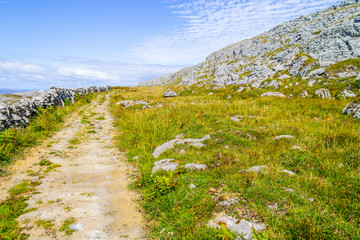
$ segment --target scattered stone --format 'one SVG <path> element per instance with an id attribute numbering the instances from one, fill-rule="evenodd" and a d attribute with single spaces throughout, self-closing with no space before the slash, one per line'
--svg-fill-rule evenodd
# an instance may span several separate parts
<path id="1" fill-rule="evenodd" d="M 216 219 L 210 220 L 207 224 L 207 226 L 214 228 L 221 228 L 221 224 L 225 224 L 226 228 L 227 228 L 237 234 L 241 239 L 250 240 L 252 239 L 252 230 L 258 231 L 258 232 L 266 229 L 265 225 L 261 223 L 250 222 L 244 219 L 240 221 L 237 219 L 233 217 L 229 216 L 224 213 L 220 213 L 214 218 Z"/>
<path id="2" fill-rule="evenodd" d="M 141 157 L 139 156 L 135 156 L 134 158 L 133 156 L 133 160 L 137 160 Z"/>
<path id="3" fill-rule="evenodd" d="M 156 161 L 154 164 L 154 168 L 153 166 L 152 172 L 154 173 L 161 170 L 170 171 L 175 171 L 177 169 L 178 165 L 178 163 L 174 162 L 173 163 L 174 159 L 162 159 L 164 160 Z"/>
<path id="4" fill-rule="evenodd" d="M 175 139 L 180 139 L 184 138 L 184 133 L 181 133 L 176 136 L 175 135 Z"/>
<path id="5" fill-rule="evenodd" d="M 189 186 L 190 189 L 195 189 L 196 187 L 192 182 Z"/>
<path id="6" fill-rule="evenodd" d="M 188 163 L 187 165 L 186 163 L 184 167 L 190 169 L 191 171 L 196 170 L 200 170 L 198 171 L 205 170 L 207 168 L 206 164 L 202 164 Z"/>
<path id="7" fill-rule="evenodd" d="M 84 228 L 84 224 L 80 223 L 76 223 L 78 224 L 72 224 L 69 228 L 73 230 L 77 231 L 83 228 Z"/>
<path id="8" fill-rule="evenodd" d="M 264 93 L 259 97 L 267 97 L 265 96 L 273 97 L 271 96 L 276 97 L 286 97 L 283 93 L 277 92 L 266 92 L 268 93 Z"/>
<path id="9" fill-rule="evenodd" d="M 314 79 L 310 79 L 308 82 L 308 86 L 312 87 L 316 82 L 318 80 Z"/>
<path id="10" fill-rule="evenodd" d="M 242 121 L 244 117 L 240 115 L 237 115 L 230 118 L 232 121 L 238 122 Z"/>
<path id="11" fill-rule="evenodd" d="M 295 173 L 289 170 L 285 169 L 284 168 L 283 172 L 288 174 L 291 175 L 295 175 Z"/>
<path id="12" fill-rule="evenodd" d="M 340 168 L 344 167 L 344 165 L 345 164 L 341 163 L 337 166 Z"/>
<path id="13" fill-rule="evenodd" d="M 272 139 L 275 140 L 285 138 L 291 139 L 289 138 L 294 138 L 294 136 L 290 135 L 279 135 L 281 136 L 277 136 Z"/>
<path id="14" fill-rule="evenodd" d="M 318 96 L 322 99 L 331 99 L 331 95 L 329 91 L 330 90 L 324 89 L 326 88 L 323 88 L 315 90 L 315 92 L 314 92 L 316 96 Z"/>
<path id="15" fill-rule="evenodd" d="M 165 143 L 159 146 L 154 150 L 153 155 L 156 159 L 157 158 L 161 155 L 160 154 L 167 150 L 175 147 L 175 145 L 186 144 L 197 147 L 201 147 L 199 148 L 206 146 L 202 142 L 211 138 L 210 135 L 207 135 L 200 139 L 175 139 Z"/>
<path id="16" fill-rule="evenodd" d="M 230 95 L 228 95 L 227 98 L 228 99 L 232 98 L 232 96 Z"/>
<path id="17" fill-rule="evenodd" d="M 267 207 L 271 210 L 269 211 L 274 211 L 278 209 L 279 208 L 277 203 L 276 203 L 272 205 L 270 205 Z"/>
<path id="18" fill-rule="evenodd" d="M 293 194 L 294 190 L 293 189 L 285 187 L 282 188 L 287 192 L 292 192 Z"/>
<path id="19" fill-rule="evenodd" d="M 185 154 L 186 152 L 185 148 L 184 150 L 183 148 L 180 152 L 181 155 Z"/>
<path id="20" fill-rule="evenodd" d="M 290 78 L 290 76 L 286 74 L 282 74 L 278 79 L 282 79 L 281 80 Z"/>
<path id="21" fill-rule="evenodd" d="M 293 148 L 291 149 L 298 150 L 303 150 L 300 146 L 295 145 L 291 147 Z"/>
<path id="22" fill-rule="evenodd" d="M 315 199 L 311 198 L 306 199 L 311 202 L 314 202 L 314 200 Z"/>
<path id="23" fill-rule="evenodd" d="M 355 118 L 360 118 L 360 100 L 356 100 L 350 103 L 343 109 L 342 113 L 344 114 L 351 115 Z"/>
<path id="24" fill-rule="evenodd" d="M 251 88 L 249 87 L 241 87 L 235 92 L 243 92 L 244 90 L 248 90 Z"/>
<path id="25" fill-rule="evenodd" d="M 320 68 L 315 70 L 314 70 L 309 73 L 306 78 L 316 77 L 321 75 L 325 73 L 326 70 L 324 68 Z"/>
<path id="26" fill-rule="evenodd" d="M 125 108 L 135 105 L 141 105 L 148 106 L 150 109 L 150 105 L 149 107 L 148 102 L 144 101 L 136 101 L 130 100 L 126 100 L 124 101 L 118 102 L 117 101 L 116 106 L 120 105 L 124 107 Z"/>
<path id="27" fill-rule="evenodd" d="M 221 201 L 218 203 L 220 206 L 229 207 L 232 205 L 237 204 L 239 202 L 237 197 L 233 198 L 231 198 L 227 200 L 223 201 Z"/>
<path id="28" fill-rule="evenodd" d="M 163 97 L 167 98 L 168 97 L 176 97 L 177 96 L 177 92 L 176 94 L 175 92 L 168 89 L 169 90 L 167 90 L 163 93 Z"/>
<path id="29" fill-rule="evenodd" d="M 242 170 L 238 171 L 241 173 L 246 172 L 261 172 L 268 168 L 266 165 L 263 165 L 259 166 L 254 166 L 246 170 Z"/>
<path id="30" fill-rule="evenodd" d="M 349 90 L 346 90 L 345 88 L 345 90 L 341 92 L 342 99 L 343 98 L 345 99 L 350 98 L 355 98 L 357 95 L 353 92 Z"/>
<path id="31" fill-rule="evenodd" d="M 302 93 L 300 93 L 300 97 L 301 97 L 305 98 L 309 96 L 308 92 L 306 90 Z"/>
<path id="32" fill-rule="evenodd" d="M 212 92 L 211 92 L 207 95 L 212 95 L 214 93 Z"/>

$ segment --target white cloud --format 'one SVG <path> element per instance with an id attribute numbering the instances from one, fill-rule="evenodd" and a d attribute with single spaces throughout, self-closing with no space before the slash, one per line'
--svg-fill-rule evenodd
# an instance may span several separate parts
<path id="1" fill-rule="evenodd" d="M 20 72 L 29 73 L 40 73 L 44 72 L 44 69 L 40 66 L 32 64 L 15 61 L 3 61 L 5 62 L 0 62 L 0 70 L 5 71 L 16 72 L 16 71 Z"/>
<path id="2" fill-rule="evenodd" d="M 45 89 L 54 86 L 66 87 L 70 88 L 75 87 L 95 85 L 100 86 L 111 85 L 116 86 L 120 85 L 125 86 L 133 86 L 143 81 L 146 81 L 178 70 L 184 66 L 175 66 L 151 64 L 131 64 L 114 61 L 105 61 L 90 59 L 85 59 L 73 57 L 62 57 L 51 63 L 53 65 L 37 65 L 18 61 L 0 60 L 0 88 L 25 89 Z"/>
<path id="3" fill-rule="evenodd" d="M 209 54 L 237 41 L 255 36 L 277 25 L 302 15 L 306 15 L 326 8 L 339 2 L 339 0 L 271 0 L 196 0 L 192 1 L 178 0 L 164 2 L 178 18 L 182 27 L 171 30 L 164 34 L 159 36 L 154 36 L 144 41 L 143 43 L 132 49 L 131 54 L 150 63 L 175 64 L 187 64 L 201 62 Z"/>

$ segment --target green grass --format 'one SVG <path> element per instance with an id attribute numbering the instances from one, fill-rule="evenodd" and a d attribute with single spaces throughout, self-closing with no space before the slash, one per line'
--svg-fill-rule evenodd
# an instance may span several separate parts
<path id="1" fill-rule="evenodd" d="M 119 149 L 127 152 L 128 159 L 138 166 L 138 175 L 131 187 L 142 193 L 141 205 L 145 211 L 147 221 L 151 222 L 152 236 L 156 239 L 215 239 L 223 239 L 232 237 L 223 229 L 213 229 L 206 227 L 206 223 L 217 213 L 224 211 L 240 220 L 250 216 L 266 224 L 267 230 L 261 234 L 271 239 L 360 239 L 359 170 L 360 121 L 340 113 L 349 101 L 294 98 L 293 99 L 259 98 L 257 94 L 244 97 L 232 91 L 233 86 L 223 90 L 190 89 L 177 89 L 183 96 L 167 99 L 160 97 L 165 88 L 155 87 L 151 88 L 131 88 L 131 91 L 112 94 L 111 106 L 120 133 L 117 138 Z M 156 160 L 151 154 L 156 147 L 175 138 L 181 132 L 185 138 L 200 138 L 207 134 L 211 134 L 211 139 L 204 142 L 207 146 L 201 149 L 185 145 L 179 145 L 165 152 Z M 174 158 L 181 166 L 187 163 L 204 163 L 208 167 L 206 171 L 194 172 L 187 171 L 182 168 L 172 174 L 165 172 L 151 173 L 154 162 L 166 158 Z M 115 106 L 116 102 L 124 99 L 138 99 L 160 103 L 163 107 L 141 110 L 125 109 Z M 238 196 L 241 201 L 228 209 L 218 205 L 207 191 L 211 188 L 221 188 L 221 196 Z M 246 173 L 240 175 L 239 171 L 257 165 L 265 165 L 269 167 L 268 174 Z M 272 140 L 277 135 L 294 135 L 293 139 Z M 238 122 L 231 121 L 230 116 L 243 115 L 245 120 Z M 293 171 L 297 174 L 292 176 L 281 172 L 285 169 Z M 268 206 L 277 203 L 279 207 L 276 211 L 271 211 Z M 299 145 L 303 150 L 292 150 L 293 145 Z M 187 188 L 191 183 L 195 184 L 196 189 Z M 186 154 L 180 154 L 180 149 L 186 149 Z M 131 160 L 136 156 L 142 156 L 137 160 Z M 206 95 L 211 91 L 215 93 L 210 96 Z M 228 100 L 229 93 L 234 97 Z M 192 90 L 196 90 L 196 94 L 191 94 Z"/>
<path id="2" fill-rule="evenodd" d="M 76 223 L 76 219 L 73 217 L 71 217 L 63 221 L 62 225 L 59 227 L 59 231 L 65 232 L 65 235 L 72 235 L 72 234 L 75 230 L 69 228 L 72 224 Z"/>

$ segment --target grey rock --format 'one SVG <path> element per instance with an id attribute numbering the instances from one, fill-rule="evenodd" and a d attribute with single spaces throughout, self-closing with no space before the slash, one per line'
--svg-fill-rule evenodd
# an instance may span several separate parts
<path id="1" fill-rule="evenodd" d="M 219 214 L 215 219 L 211 220 L 207 223 L 207 226 L 214 228 L 221 228 L 221 223 L 225 224 L 227 228 L 237 234 L 240 238 L 241 239 L 249 240 L 253 239 L 252 236 L 252 229 L 253 229 L 258 232 L 266 229 L 265 225 L 261 223 L 250 222 L 246 220 L 242 219 L 244 220 L 239 221 L 235 218 L 225 214 Z"/>
<path id="2" fill-rule="evenodd" d="M 128 100 L 124 100 L 126 101 L 117 102 L 116 105 L 117 106 L 119 105 L 125 107 L 125 108 L 135 105 L 141 105 L 148 106 L 148 102 L 144 101 L 138 101 Z"/>
<path id="3" fill-rule="evenodd" d="M 315 90 L 314 94 L 317 96 L 318 96 L 322 99 L 331 99 L 331 95 L 329 91 L 330 90 L 324 89 L 326 88 L 323 88 Z"/>
<path id="4" fill-rule="evenodd" d="M 197 147 L 203 147 L 205 146 L 202 142 L 206 140 L 210 139 L 210 135 L 207 135 L 200 139 L 175 139 L 165 143 L 157 147 L 154 151 L 152 155 L 156 158 L 157 158 L 164 152 L 169 149 L 171 149 L 175 147 L 175 145 L 186 144 Z"/>
<path id="5" fill-rule="evenodd" d="M 277 92 L 266 92 L 268 93 L 264 93 L 259 97 L 268 97 L 266 96 L 275 97 L 286 97 L 283 93 Z"/>
<path id="6" fill-rule="evenodd" d="M 347 78 L 356 76 L 359 74 L 356 72 L 340 72 L 342 73 L 337 73 L 337 76 L 340 78 Z"/>
<path id="7" fill-rule="evenodd" d="M 239 122 L 243 120 L 243 116 L 239 115 L 235 115 L 237 116 L 230 117 L 231 120 L 237 122 Z"/>
<path id="8" fill-rule="evenodd" d="M 358 100 L 356 100 L 350 103 L 344 108 L 342 112 L 347 115 L 351 115 L 355 118 L 360 118 L 360 101 Z"/>
<path id="9" fill-rule="evenodd" d="M 293 148 L 291 149 L 297 150 L 301 150 L 303 149 L 299 146 L 295 145 L 291 147 Z"/>
<path id="10" fill-rule="evenodd" d="M 195 170 L 202 171 L 200 170 L 205 170 L 207 168 L 206 164 L 201 164 L 191 163 L 187 163 L 189 164 L 185 164 L 184 167 L 190 169 L 191 171 Z"/>
<path id="11" fill-rule="evenodd" d="M 345 90 L 341 92 L 342 99 L 343 98 L 345 99 L 350 98 L 355 98 L 357 95 L 353 92 L 349 90 Z"/>
<path id="12" fill-rule="evenodd" d="M 174 162 L 173 163 L 174 159 L 162 159 L 164 160 L 157 161 L 154 163 L 154 167 L 152 168 L 152 172 L 154 173 L 161 170 L 170 171 L 175 171 L 177 169 L 178 165 L 178 163 Z"/>
<path id="13" fill-rule="evenodd" d="M 284 168 L 283 172 L 288 174 L 291 175 L 295 175 L 295 173 L 289 170 L 285 169 Z"/>
<path id="14" fill-rule="evenodd" d="M 193 189 L 197 188 L 196 187 L 193 183 L 191 183 L 188 188 Z"/>
<path id="15" fill-rule="evenodd" d="M 324 74 L 326 70 L 324 68 L 321 68 L 314 70 L 309 73 L 306 77 L 307 78 L 309 78 L 319 76 Z"/>
<path id="16" fill-rule="evenodd" d="M 254 166 L 246 170 L 242 170 L 238 171 L 241 173 L 246 172 L 262 172 L 269 167 L 265 166 L 267 165 L 262 165 L 260 166 Z"/>
<path id="17" fill-rule="evenodd" d="M 279 135 L 281 136 L 277 136 L 272 139 L 274 140 L 281 139 L 285 138 L 290 139 L 295 137 L 291 135 Z"/>
<path id="18" fill-rule="evenodd" d="M 231 198 L 227 200 L 223 201 L 221 201 L 218 203 L 220 206 L 229 207 L 232 205 L 237 204 L 239 201 L 237 197 L 233 198 Z"/>
<path id="19" fill-rule="evenodd" d="M 73 230 L 77 231 L 83 228 L 84 228 L 84 224 L 80 223 L 76 223 L 78 224 L 72 224 L 69 228 Z"/>
<path id="20" fill-rule="evenodd" d="M 248 90 L 251 88 L 249 87 L 241 87 L 235 92 L 243 92 L 244 90 Z"/>
<path id="21" fill-rule="evenodd" d="M 177 96 L 177 92 L 176 94 L 175 92 L 170 90 L 166 90 L 163 94 L 163 97 L 167 98 L 168 97 L 176 97 Z"/>

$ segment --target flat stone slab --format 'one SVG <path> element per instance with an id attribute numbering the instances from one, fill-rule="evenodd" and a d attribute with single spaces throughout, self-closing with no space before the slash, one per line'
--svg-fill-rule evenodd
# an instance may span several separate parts
<path id="1" fill-rule="evenodd" d="M 154 173 L 161 170 L 170 171 L 175 171 L 177 169 L 178 165 L 178 163 L 174 162 L 173 163 L 174 159 L 162 159 L 164 160 L 156 161 L 154 164 L 154 168 L 153 166 L 152 172 Z"/>
<path id="2" fill-rule="evenodd" d="M 242 170 L 238 171 L 241 173 L 246 172 L 261 172 L 268 168 L 266 165 L 263 165 L 259 166 L 254 166 L 246 170 Z"/>
<path id="3" fill-rule="evenodd" d="M 206 146 L 202 142 L 211 138 L 210 135 L 207 135 L 200 139 L 190 139 L 192 138 L 186 139 L 174 139 L 159 146 L 155 149 L 152 155 L 156 158 L 157 158 L 164 152 L 169 149 L 171 149 L 175 147 L 175 145 L 186 144 L 197 147 L 201 147 L 199 148 Z"/>
<path id="4" fill-rule="evenodd" d="M 191 163 L 187 163 L 189 164 L 185 164 L 184 167 L 190 169 L 191 171 L 196 170 L 200 170 L 198 171 L 205 170 L 207 168 L 206 164 L 201 164 Z"/>
<path id="5" fill-rule="evenodd" d="M 240 221 L 237 219 L 233 217 L 227 215 L 223 213 L 221 213 L 212 220 L 208 222 L 207 226 L 214 228 L 221 228 L 221 223 L 225 224 L 227 228 L 235 233 L 240 237 L 242 237 L 239 239 L 252 240 L 252 229 L 259 232 L 259 231 L 264 230 L 266 229 L 265 225 L 260 223 L 250 222 L 244 219 Z"/>

